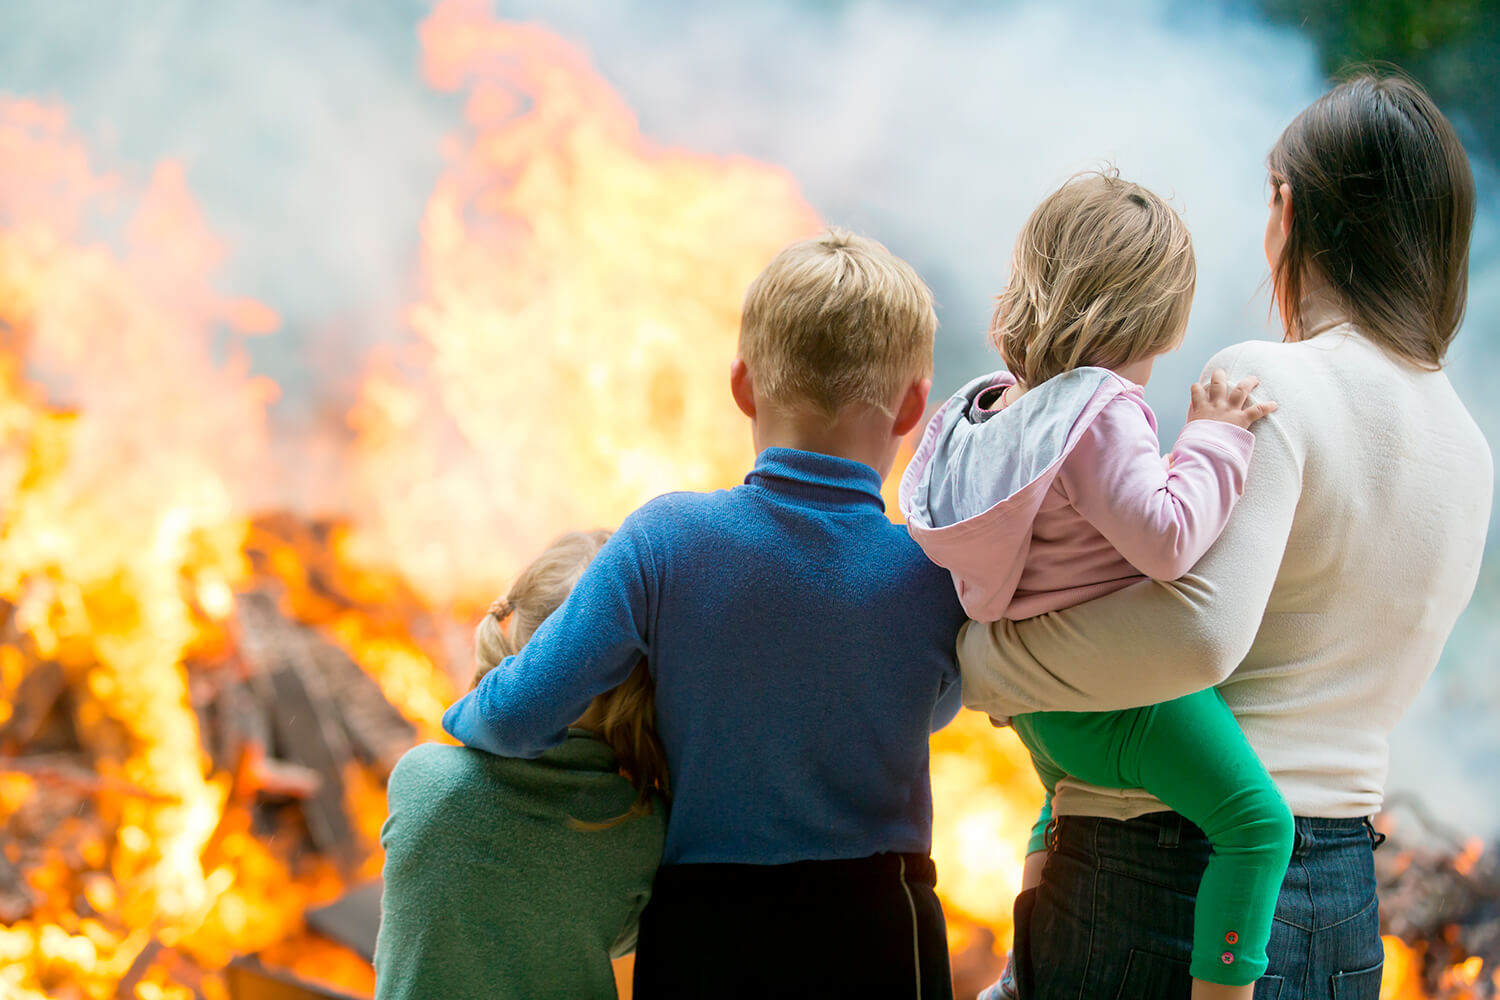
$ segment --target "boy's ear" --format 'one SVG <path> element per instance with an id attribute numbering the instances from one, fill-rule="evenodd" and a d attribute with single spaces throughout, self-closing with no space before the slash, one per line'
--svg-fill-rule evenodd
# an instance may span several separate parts
<path id="1" fill-rule="evenodd" d="M 737 358 L 731 363 L 730 376 L 730 386 L 732 395 L 738 407 L 745 416 L 755 419 L 757 409 L 753 381 L 750 371 L 742 359 Z"/>
<path id="2" fill-rule="evenodd" d="M 904 436 L 915 428 L 925 413 L 932 383 L 930 378 L 923 378 L 913 382 L 905 391 L 895 413 L 895 421 L 893 427 L 893 433 L 898 436 Z"/>

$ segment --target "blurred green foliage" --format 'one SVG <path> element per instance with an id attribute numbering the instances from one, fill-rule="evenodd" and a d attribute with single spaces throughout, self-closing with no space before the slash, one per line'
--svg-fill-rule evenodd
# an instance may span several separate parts
<path id="1" fill-rule="evenodd" d="M 1500 161 L 1500 0 L 1262 0 L 1263 10 L 1275 20 L 1299 26 L 1318 44 L 1326 72 L 1335 77 L 1351 66 L 1371 62 L 1393 63 L 1420 81 L 1454 119 L 1471 151 Z"/>

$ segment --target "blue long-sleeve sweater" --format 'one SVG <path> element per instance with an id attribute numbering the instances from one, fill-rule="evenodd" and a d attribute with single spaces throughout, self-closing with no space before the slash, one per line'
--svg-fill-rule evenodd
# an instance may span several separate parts
<path id="1" fill-rule="evenodd" d="M 904 529 L 886 519 L 876 471 L 863 464 L 812 452 L 773 448 L 763 452 L 742 487 L 706 494 L 682 493 L 660 496 L 631 515 L 597 555 L 566 602 L 540 627 L 520 654 L 504 661 L 444 714 L 444 728 L 465 744 L 505 756 L 533 757 L 559 744 L 594 696 L 622 682 L 643 654 L 655 678 L 658 722 L 674 793 L 662 863 L 781 863 L 930 850 L 932 828 L 927 736 L 957 714 L 959 690 L 954 638 L 965 617 L 948 573 L 929 562 Z"/>

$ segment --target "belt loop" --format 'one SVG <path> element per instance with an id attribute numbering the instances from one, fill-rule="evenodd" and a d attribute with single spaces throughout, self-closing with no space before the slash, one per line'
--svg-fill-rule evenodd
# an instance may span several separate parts
<path id="1" fill-rule="evenodd" d="M 1174 849 L 1179 846 L 1181 834 L 1182 819 L 1179 814 L 1173 813 L 1159 826 L 1158 841 L 1158 848 Z"/>
<path id="2" fill-rule="evenodd" d="M 1367 816 L 1363 818 L 1362 822 L 1371 840 L 1372 846 L 1372 851 L 1377 850 L 1387 839 L 1385 834 L 1377 830 L 1372 822 L 1372 818 Z"/>
<path id="3" fill-rule="evenodd" d="M 1049 821 L 1044 830 L 1044 845 L 1049 852 L 1056 847 L 1058 829 L 1060 817 L 1053 817 Z"/>
<path id="4" fill-rule="evenodd" d="M 1294 840 L 1292 856 L 1296 858 L 1301 858 L 1307 855 L 1312 845 L 1312 835 L 1310 823 L 1303 817 L 1294 817 Z"/>

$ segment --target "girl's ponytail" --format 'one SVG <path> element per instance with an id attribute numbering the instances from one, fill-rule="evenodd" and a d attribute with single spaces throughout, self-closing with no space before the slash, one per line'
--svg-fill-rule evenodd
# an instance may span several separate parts
<path id="1" fill-rule="evenodd" d="M 504 622 L 512 615 L 512 605 L 509 597 L 500 597 L 492 603 L 487 613 L 476 628 L 474 639 L 475 645 L 476 671 L 470 686 L 471 691 L 486 673 L 506 658 L 516 653 L 518 649 L 504 629 Z"/>

